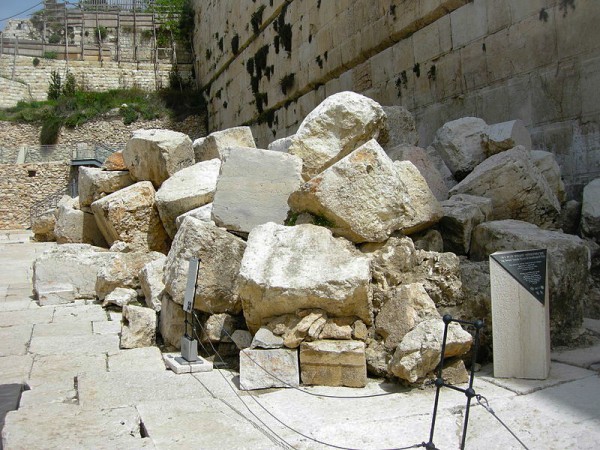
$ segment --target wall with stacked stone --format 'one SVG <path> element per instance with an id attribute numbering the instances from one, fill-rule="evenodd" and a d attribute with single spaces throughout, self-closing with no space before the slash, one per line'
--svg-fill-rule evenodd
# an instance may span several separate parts
<path id="1" fill-rule="evenodd" d="M 137 88 L 148 91 L 153 91 L 159 88 L 169 86 L 169 76 L 173 68 L 171 64 L 138 63 L 97 61 L 69 61 L 39 58 L 39 64 L 34 66 L 34 58 L 25 56 L 0 55 L 0 77 L 15 81 L 9 84 L 5 81 L 1 84 L 5 98 L 0 105 L 2 107 L 15 106 L 19 100 L 46 100 L 52 71 L 57 71 L 64 80 L 67 71 L 75 76 L 77 83 L 81 88 L 93 91 L 106 91 L 112 89 Z M 179 64 L 178 69 L 179 73 L 183 79 L 191 78 L 191 65 Z"/>
<path id="2" fill-rule="evenodd" d="M 52 163 L 10 164 L 0 164 L 0 229 L 21 229 L 29 227 L 30 221 L 30 208 L 37 202 L 42 200 L 51 194 L 68 187 L 72 169 L 68 162 L 56 162 Z"/>
<path id="3" fill-rule="evenodd" d="M 430 145 L 437 129 L 447 121 L 470 115 L 480 117 L 490 123 L 522 118 L 532 135 L 534 148 L 554 152 L 571 192 L 600 174 L 600 33 L 596 0 L 396 0 L 388 2 L 271 0 L 206 2 L 195 0 L 197 26 L 195 35 L 196 73 L 209 101 L 209 131 L 245 124 L 251 124 L 259 145 L 264 147 L 272 140 L 293 134 L 305 116 L 327 96 L 347 89 L 364 94 L 385 105 L 403 105 L 416 116 L 421 146 Z"/>

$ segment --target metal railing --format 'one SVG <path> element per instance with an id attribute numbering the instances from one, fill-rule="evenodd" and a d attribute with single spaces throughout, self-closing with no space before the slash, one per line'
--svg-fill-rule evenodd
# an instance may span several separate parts
<path id="1" fill-rule="evenodd" d="M 69 186 L 62 188 L 39 201 L 35 202 L 30 208 L 30 225 L 33 225 L 34 220 L 39 217 L 54 210 L 58 205 L 61 199 L 66 195 L 72 196 L 71 187 L 69 184 Z"/>

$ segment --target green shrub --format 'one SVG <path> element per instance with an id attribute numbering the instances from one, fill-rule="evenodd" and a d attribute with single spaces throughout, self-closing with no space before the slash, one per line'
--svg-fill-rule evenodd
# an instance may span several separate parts
<path id="1" fill-rule="evenodd" d="M 138 120 L 139 116 L 138 112 L 135 109 L 135 108 L 126 104 L 124 104 L 120 107 L 119 111 L 125 125 L 128 125 Z"/>
<path id="2" fill-rule="evenodd" d="M 53 33 L 48 40 L 49 43 L 52 44 L 58 44 L 61 42 L 61 38 L 59 34 L 57 33 Z"/>
<path id="3" fill-rule="evenodd" d="M 57 59 L 58 55 L 57 52 L 52 51 L 51 51 L 44 52 L 43 57 L 43 58 L 48 59 Z"/>
<path id="4" fill-rule="evenodd" d="M 63 89 L 63 95 L 68 96 L 74 96 L 76 91 L 76 80 L 74 75 L 70 72 L 68 72 L 66 78 L 65 83 Z"/>
<path id="5" fill-rule="evenodd" d="M 54 116 L 50 116 L 45 119 L 42 124 L 40 135 L 40 145 L 55 145 L 58 141 L 63 122 L 61 117 Z"/>
<path id="6" fill-rule="evenodd" d="M 62 93 L 62 81 L 60 75 L 57 71 L 51 71 L 51 78 L 49 86 L 47 95 L 49 100 L 55 100 L 59 98 Z"/>
<path id="7" fill-rule="evenodd" d="M 38 67 L 40 63 L 40 59 L 36 57 L 34 59 L 33 57 L 32 63 L 34 67 Z"/>

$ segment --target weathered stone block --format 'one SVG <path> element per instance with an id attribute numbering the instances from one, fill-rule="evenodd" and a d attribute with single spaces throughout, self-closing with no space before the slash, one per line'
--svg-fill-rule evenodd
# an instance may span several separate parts
<path id="1" fill-rule="evenodd" d="M 185 331 L 185 323 L 184 325 L 185 314 L 181 305 L 173 301 L 167 293 L 162 296 L 162 301 L 159 319 L 159 331 L 165 343 L 177 349 L 179 349 L 181 345 L 181 339 Z"/>
<path id="2" fill-rule="evenodd" d="M 240 389 L 244 390 L 265 389 L 277 387 L 295 387 L 299 386 L 299 377 L 298 354 L 297 350 L 283 349 L 257 350 L 249 349 L 245 349 L 240 352 Z"/>
<path id="3" fill-rule="evenodd" d="M 176 303 L 182 304 L 184 297 L 188 275 L 189 265 L 189 259 L 195 257 L 200 259 L 199 271 L 196 283 L 196 294 L 194 302 L 195 308 L 208 313 L 240 313 L 241 305 L 238 294 L 237 276 L 246 246 L 244 241 L 228 232 L 206 222 L 200 221 L 192 217 L 186 217 L 174 239 L 165 264 L 165 290 Z"/>
<path id="4" fill-rule="evenodd" d="M 121 332 L 120 345 L 121 348 L 133 348 L 148 347 L 154 345 L 156 336 L 157 320 L 157 316 L 154 310 L 149 308 L 130 305 L 123 306 L 123 324 Z"/>
<path id="5" fill-rule="evenodd" d="M 155 203 L 155 191 L 152 184 L 148 181 L 143 181 L 118 191 L 94 202 L 91 207 L 99 227 L 106 240 L 110 245 L 118 240 L 128 243 L 133 250 L 144 251 L 158 251 L 166 254 L 169 247 L 169 239 L 160 220 Z"/>
<path id="6" fill-rule="evenodd" d="M 566 201 L 566 195 L 565 186 L 561 176 L 561 170 L 554 154 L 546 151 L 535 150 L 530 153 L 535 165 L 546 180 L 548 184 L 561 204 Z"/>
<path id="7" fill-rule="evenodd" d="M 287 202 L 288 196 L 300 186 L 302 163 L 298 157 L 283 153 L 264 150 L 237 147 L 230 150 L 229 156 L 223 164 L 217 185 L 213 203 L 212 217 L 215 223 L 230 230 L 248 233 L 258 225 L 270 222 L 283 224 L 287 216 L 289 209 Z"/>
<path id="8" fill-rule="evenodd" d="M 439 225 L 443 237 L 445 250 L 460 254 L 468 254 L 470 247 L 472 230 L 478 225 L 488 220 L 492 213 L 492 199 L 464 194 L 452 196 L 449 200 L 442 202 L 442 207 L 444 211 L 444 217 L 440 220 Z"/>
<path id="9" fill-rule="evenodd" d="M 87 206 L 106 195 L 117 191 L 134 183 L 128 171 L 108 171 L 96 168 L 86 167 L 79 167 L 78 187 L 80 204 L 82 207 Z"/>
<path id="10" fill-rule="evenodd" d="M 176 223 L 177 217 L 189 211 L 212 202 L 214 195 L 221 165 L 221 161 L 217 158 L 192 165 L 177 172 L 163 183 L 156 193 L 156 205 L 162 222 L 169 236 L 173 238 L 177 230 Z"/>
<path id="11" fill-rule="evenodd" d="M 522 146 L 527 150 L 531 150 L 531 137 L 522 120 L 519 119 L 490 125 L 484 137 L 484 141 L 487 148 L 487 155 L 489 156 L 498 153 L 502 151 L 509 150 L 517 146 Z"/>
<path id="12" fill-rule="evenodd" d="M 193 217 L 196 219 L 215 225 L 212 219 L 212 202 L 201 207 L 193 209 L 177 217 L 176 222 L 176 228 L 179 229 L 185 218 L 189 216 Z"/>
<path id="13" fill-rule="evenodd" d="M 592 239 L 599 243 L 600 243 L 600 177 L 587 184 L 584 189 L 583 194 L 581 217 L 581 230 L 583 235 Z"/>
<path id="14" fill-rule="evenodd" d="M 199 139 L 194 142 L 194 154 L 196 163 L 217 158 L 223 161 L 226 155 L 226 149 L 234 147 L 238 147 L 256 148 L 255 142 L 250 127 L 242 126 L 244 127 L 236 127 L 214 132 L 204 138 Z"/>
<path id="15" fill-rule="evenodd" d="M 162 295 L 164 291 L 164 284 L 163 279 L 166 260 L 165 256 L 161 254 L 162 257 L 160 257 L 144 265 L 139 274 L 140 287 L 144 295 L 147 306 L 157 311 L 161 310 Z"/>
<path id="16" fill-rule="evenodd" d="M 182 133 L 168 130 L 151 129 L 149 130 L 136 130 L 127 144 L 123 154 L 124 161 L 133 179 L 139 181 L 151 181 L 155 188 L 159 188 L 164 181 L 180 169 L 190 166 L 194 163 L 194 158 L 192 142 L 188 136 Z"/>
<path id="17" fill-rule="evenodd" d="M 450 190 L 450 195 L 461 194 L 467 194 L 491 198 L 493 206 L 491 219 L 497 220 L 508 219 L 523 220 L 547 228 L 555 228 L 560 212 L 560 204 L 546 180 L 534 164 L 528 151 L 521 147 L 515 148 L 492 156 L 479 165 L 462 181 Z"/>
<path id="18" fill-rule="evenodd" d="M 418 141 L 418 135 L 414 118 L 408 110 L 402 106 L 381 106 L 384 112 L 386 117 L 383 128 L 378 139 L 384 149 L 388 150 L 400 146 L 415 146 Z"/>
<path id="19" fill-rule="evenodd" d="M 486 158 L 484 140 L 487 130 L 487 125 L 482 119 L 471 117 L 465 117 L 447 123 L 437 131 L 432 146 L 440 155 L 457 180 L 463 179 L 480 163 Z"/>
<path id="20" fill-rule="evenodd" d="M 365 350 L 364 342 L 355 341 L 322 340 L 311 342 L 303 342 L 300 347 L 300 363 L 301 377 L 303 384 L 314 385 L 358 387 L 364 387 L 367 382 L 367 374 Z"/>
<path id="21" fill-rule="evenodd" d="M 295 135 L 291 137 L 292 142 L 287 152 L 301 158 L 303 162 L 302 167 L 302 176 L 306 180 L 311 178 L 371 139 L 377 139 L 384 125 L 385 115 L 380 105 L 368 98 L 353 92 L 340 92 L 329 97 L 306 116 Z"/>
<path id="22" fill-rule="evenodd" d="M 109 305 L 113 305 L 122 308 L 127 305 L 131 303 L 136 302 L 138 297 L 136 289 L 117 287 L 105 296 L 102 305 L 104 307 Z"/>
<path id="23" fill-rule="evenodd" d="M 85 243 L 103 247 L 107 245 L 105 240 L 98 227 L 93 215 L 79 209 L 78 197 L 71 199 L 67 197 L 66 200 L 61 201 L 58 208 L 56 221 L 53 234 L 59 244 L 74 243 Z"/>
<path id="24" fill-rule="evenodd" d="M 363 256 L 359 256 L 349 243 L 334 238 L 326 228 L 310 225 L 287 227 L 269 223 L 256 228 L 250 233 L 239 273 L 240 281 L 240 295 L 247 324 L 251 332 L 258 330 L 265 319 L 286 314 L 293 314 L 299 309 L 320 308 L 335 317 L 356 316 L 368 324 L 372 323 L 368 286 L 371 278 L 369 260 Z"/>

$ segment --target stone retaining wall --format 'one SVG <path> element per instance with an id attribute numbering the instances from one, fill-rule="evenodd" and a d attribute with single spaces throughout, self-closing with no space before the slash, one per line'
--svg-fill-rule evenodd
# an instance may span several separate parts
<path id="1" fill-rule="evenodd" d="M 600 17 L 597 0 L 399 0 L 384 2 L 342 0 L 338 1 L 260 0 L 253 2 L 194 0 L 198 23 L 195 37 L 196 73 L 209 98 L 209 130 L 213 131 L 246 123 L 252 124 L 259 145 L 263 147 L 274 139 L 293 134 L 304 117 L 327 96 L 345 89 L 360 92 L 385 105 L 402 104 L 416 116 L 421 146 L 430 144 L 437 129 L 447 121 L 472 114 L 492 123 L 522 118 L 532 135 L 535 148 L 551 151 L 556 155 L 573 195 L 579 185 L 600 174 L 600 28 L 597 24 Z"/>
<path id="2" fill-rule="evenodd" d="M 29 227 L 29 220 L 30 209 L 33 204 L 44 199 L 49 195 L 68 186 L 72 169 L 68 162 L 57 162 L 53 163 L 18 164 L 0 164 L 0 229 L 20 229 Z"/>
<path id="3" fill-rule="evenodd" d="M 154 64 L 128 63 L 89 61 L 68 61 L 68 71 L 74 75 L 80 88 L 93 91 L 106 91 L 111 89 L 134 88 L 150 91 L 169 86 L 169 75 L 172 69 L 172 64 L 160 64 L 156 66 L 156 72 Z M 64 80 L 67 69 L 67 61 L 40 58 L 38 67 L 33 66 L 33 57 L 20 56 L 0 55 L 0 76 L 17 81 L 9 84 L 2 83 L 3 98 L 0 107 L 15 106 L 18 100 L 46 100 L 52 71 L 57 71 Z M 178 71 L 185 80 L 191 76 L 191 65 L 179 65 Z M 23 91 L 23 85 L 27 90 Z"/>

